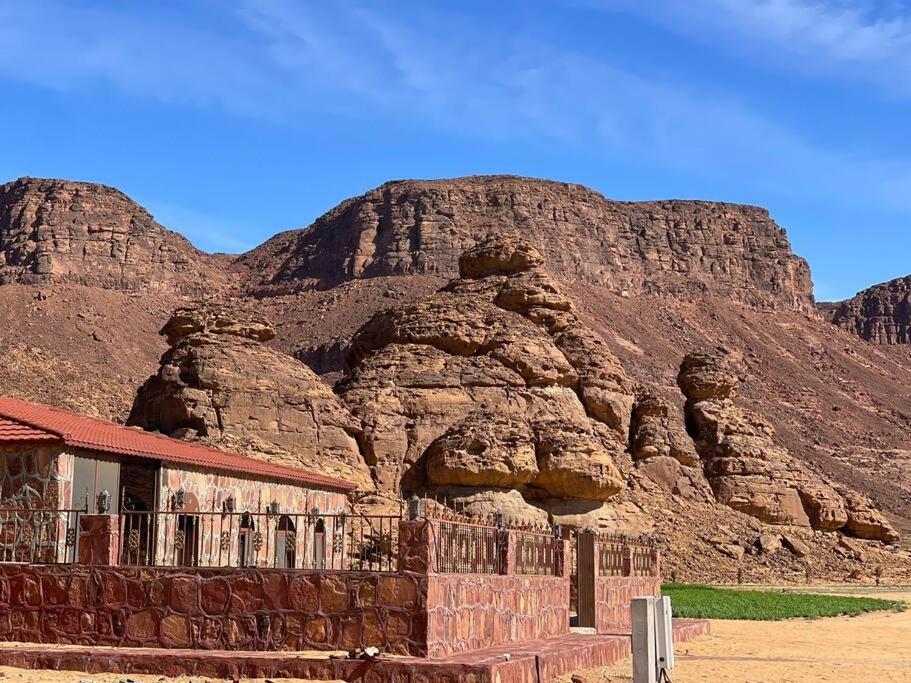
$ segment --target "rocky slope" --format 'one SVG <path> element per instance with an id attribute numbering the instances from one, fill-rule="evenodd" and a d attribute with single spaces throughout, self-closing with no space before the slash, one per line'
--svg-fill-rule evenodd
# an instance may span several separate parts
<path id="1" fill-rule="evenodd" d="M 803 526 L 773 527 L 718 502 L 699 464 L 706 447 L 687 434 L 682 417 L 685 399 L 676 385 L 680 365 L 689 349 L 719 347 L 739 381 L 736 409 L 761 415 L 775 430 L 771 447 L 785 451 L 810 477 L 831 482 L 836 494 L 846 485 L 872 498 L 905 537 L 911 536 L 911 390 L 911 357 L 904 346 L 874 346 L 814 314 L 806 265 L 790 252 L 784 234 L 761 209 L 700 202 L 618 203 L 574 185 L 497 177 L 447 181 L 391 183 L 334 209 L 306 231 L 284 233 L 233 263 L 224 257 L 202 258 L 186 286 L 176 267 L 145 252 L 138 280 L 87 276 L 78 270 L 38 275 L 21 264 L 36 262 L 37 242 L 16 252 L 19 265 L 0 269 L 9 284 L 0 287 L 0 346 L 7 361 L 0 370 L 0 391 L 123 420 L 142 381 L 164 369 L 158 361 L 169 345 L 158 333 L 175 308 L 192 302 L 193 285 L 205 285 L 209 299 L 224 300 L 225 285 L 235 287 L 233 305 L 252 303 L 254 316 L 274 321 L 275 339 L 244 343 L 242 355 L 269 352 L 269 375 L 296 372 L 295 355 L 335 383 L 357 330 L 382 310 L 422 305 L 458 273 L 458 253 L 481 237 L 526 234 L 543 255 L 553 286 L 576 305 L 570 314 L 605 343 L 633 388 L 626 452 L 617 451 L 609 425 L 597 417 L 555 367 L 541 386 L 478 386 L 455 365 L 471 360 L 447 352 L 448 369 L 436 359 L 410 380 L 402 367 L 375 365 L 376 350 L 352 361 L 364 385 L 395 372 L 402 406 L 429 405 L 435 390 L 488 396 L 503 392 L 575 394 L 569 425 L 594 442 L 591 453 L 607 452 L 627 486 L 607 500 L 553 498 L 548 510 L 523 498 L 541 472 L 538 439 L 526 412 L 495 423 L 467 417 L 428 443 L 438 442 L 425 458 L 414 456 L 428 437 L 423 428 L 404 424 L 410 443 L 380 443 L 392 463 L 404 452 L 400 470 L 380 476 L 367 464 L 361 472 L 405 486 L 422 485 L 431 494 L 488 510 L 492 503 L 514 513 L 550 514 L 582 523 L 593 519 L 609 528 L 657 533 L 672 551 L 667 570 L 683 578 L 803 580 L 805 572 L 842 579 L 859 566 L 908 567 L 907 557 L 877 550 L 877 544 Z M 262 457 L 288 458 L 289 450 L 276 441 L 295 434 L 242 434 L 197 424 L 181 435 L 253 449 Z M 809 555 L 758 552 L 752 542 L 771 528 L 808 546 Z M 479 298 L 476 306 L 538 328 L 529 340 L 561 351 L 550 332 L 524 315 Z M 227 335 L 216 335 L 209 349 L 220 374 L 250 364 L 220 357 L 216 347 L 241 348 Z M 356 424 L 364 436 L 342 429 L 366 461 L 378 423 Z M 104 233 L 116 220 L 100 212 L 79 213 L 87 234 Z M 6 260 L 8 235 L 23 233 L 22 221 L 7 212 L 0 223 Z M 443 484 L 409 478 L 423 471 L 432 454 Z M 280 383 L 258 374 L 265 384 L 256 409 L 271 410 L 267 397 Z M 515 490 L 504 486 L 514 469 L 534 478 Z M 118 225 L 143 236 L 144 222 L 125 217 Z M 82 198 L 117 191 L 79 183 Z M 443 377 L 440 388 L 421 385 L 427 376 Z M 195 380 L 171 387 L 176 395 L 195 386 Z M 225 398 L 203 389 L 211 407 Z M 112 272 L 92 256 L 92 272 Z M 187 356 L 175 365 L 192 369 L 199 366 Z M 491 346 L 481 356 L 501 365 Z M 503 454 L 499 465 L 483 455 L 495 451 Z M 230 391 L 244 391 L 233 376 Z M 127 215 L 143 210 L 124 203 Z"/>
<path id="2" fill-rule="evenodd" d="M 240 258 L 237 266 L 247 271 L 249 290 L 258 293 L 285 293 L 311 288 L 329 288 L 357 278 L 424 273 L 455 277 L 460 253 L 490 235 L 507 233 L 519 236 L 542 252 L 553 275 L 562 280 L 579 280 L 628 294 L 668 294 L 687 297 L 713 294 L 756 305 L 808 311 L 813 307 L 812 286 L 807 262 L 793 254 L 784 232 L 762 208 L 710 202 L 670 201 L 632 203 L 611 201 L 583 186 L 512 176 L 487 176 L 435 181 L 393 181 L 338 206 L 305 230 L 284 232 Z"/>
<path id="3" fill-rule="evenodd" d="M 830 314 L 832 322 L 868 341 L 886 345 L 911 344 L 911 275 L 872 287 L 859 293 L 853 298 L 837 304 L 829 304 L 823 310 Z"/>
<path id="4" fill-rule="evenodd" d="M 157 223 L 148 212 L 116 189 L 101 185 L 49 179 L 22 178 L 0 186 L 0 284 L 28 284 L 71 283 L 123 290 L 155 289 L 170 293 L 203 293 L 224 284 L 227 278 L 214 258 L 197 250 L 182 236 L 167 230 Z"/>

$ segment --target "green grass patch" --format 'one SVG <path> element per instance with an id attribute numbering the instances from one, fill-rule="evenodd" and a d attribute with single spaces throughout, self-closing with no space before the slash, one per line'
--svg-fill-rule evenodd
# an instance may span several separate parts
<path id="1" fill-rule="evenodd" d="M 723 589 L 700 585 L 667 583 L 662 588 L 663 594 L 671 597 L 673 616 L 684 618 L 728 619 L 747 620 L 781 620 L 791 618 L 815 618 L 845 615 L 854 616 L 868 612 L 882 610 L 902 611 L 907 607 L 904 602 L 862 597 L 854 597 L 791 592 Z"/>

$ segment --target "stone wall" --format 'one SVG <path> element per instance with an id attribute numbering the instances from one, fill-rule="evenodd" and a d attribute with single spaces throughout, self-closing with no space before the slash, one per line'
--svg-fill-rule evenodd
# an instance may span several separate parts
<path id="1" fill-rule="evenodd" d="M 608 633 L 620 631 L 628 631 L 631 626 L 631 601 L 634 597 L 649 596 L 661 596 L 661 577 L 639 576 L 637 577 L 597 577 L 595 581 L 595 600 L 596 628 L 598 633 Z"/>
<path id="2" fill-rule="evenodd" d="M 310 489 L 300 485 L 258 480 L 252 477 L 244 478 L 226 471 L 195 469 L 186 466 L 163 465 L 161 471 L 161 490 L 159 494 L 163 506 L 169 506 L 172 495 L 181 487 L 187 494 L 188 504 L 183 508 L 189 512 L 221 511 L 224 500 L 232 496 L 235 500 L 235 509 L 239 512 L 265 512 L 271 501 L 277 501 L 284 512 L 292 511 L 300 513 L 307 512 L 315 507 L 323 514 L 339 514 L 345 511 L 347 499 L 344 493 L 334 491 Z"/>
<path id="3" fill-rule="evenodd" d="M 71 504 L 71 494 L 73 470 L 72 455 L 56 445 L 41 446 L 31 444 L 29 445 L 0 447 L 0 507 L 6 508 L 13 507 L 55 509 L 69 508 Z"/>
<path id="4" fill-rule="evenodd" d="M 427 578 L 408 574 L 356 572 L 320 572 L 299 570 L 122 568 L 116 567 L 0 565 L 0 636 L 2 640 L 47 643 L 240 650 L 347 650 L 374 645 L 389 653 L 426 655 L 426 615 L 422 609 L 427 596 Z"/>
<path id="5" fill-rule="evenodd" d="M 569 633 L 569 577 L 471 574 L 439 574 L 429 578 L 427 608 L 428 637 L 427 646 L 429 657 L 442 657 L 457 653 L 561 635 Z"/>

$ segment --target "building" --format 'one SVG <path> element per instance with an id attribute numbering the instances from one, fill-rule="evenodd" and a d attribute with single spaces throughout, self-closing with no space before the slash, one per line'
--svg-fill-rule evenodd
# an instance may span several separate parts
<path id="1" fill-rule="evenodd" d="M 319 564 L 322 559 L 312 544 L 305 549 L 306 535 L 297 533 L 301 518 L 312 530 L 310 535 L 331 533 L 327 523 L 346 512 L 347 496 L 356 486 L 339 479 L 226 452 L 19 399 L 0 397 L 0 512 L 41 510 L 57 512 L 55 521 L 30 532 L 33 554 L 43 532 L 46 553 L 60 553 L 67 530 L 78 528 L 72 512 L 81 511 L 119 516 L 125 559 L 138 564 L 199 564 L 203 555 L 211 565 L 216 554 L 221 555 L 216 564 L 301 564 L 303 553 Z M 14 552 L 7 547 L 3 558 L 5 539 L 0 538 L 0 562 Z M 16 540 L 22 553 L 21 533 L 17 528 Z"/>

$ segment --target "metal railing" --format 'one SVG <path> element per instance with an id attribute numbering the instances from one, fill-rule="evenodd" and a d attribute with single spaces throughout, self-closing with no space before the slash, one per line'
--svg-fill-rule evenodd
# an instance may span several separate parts
<path id="1" fill-rule="evenodd" d="M 526 531 L 514 531 L 515 545 L 515 569 L 517 574 L 528 575 L 541 575 L 556 576 L 560 574 L 558 562 L 561 558 L 560 551 L 563 541 L 553 533 L 538 533 Z"/>
<path id="2" fill-rule="evenodd" d="M 398 552 L 399 516 L 383 515 L 248 512 L 125 511 L 121 515 L 121 565 L 200 567 L 252 567 L 288 569 L 318 569 L 392 572 L 398 570 Z"/>
<path id="3" fill-rule="evenodd" d="M 86 514 L 85 510 L 70 509 L 50 510 L 39 510 L 6 508 L 0 510 L 0 563 L 63 564 L 78 562 L 78 550 L 80 515 Z"/>
<path id="4" fill-rule="evenodd" d="M 625 549 L 627 546 L 627 539 L 622 536 L 602 535 L 597 537 L 596 542 L 597 549 L 596 554 L 598 562 L 598 576 L 624 576 L 624 571 Z"/>
<path id="5" fill-rule="evenodd" d="M 441 521 L 436 521 L 437 533 L 437 572 L 445 573 L 500 574 L 503 566 L 503 556 L 506 542 L 503 530 L 495 526 L 456 521 Z"/>
<path id="6" fill-rule="evenodd" d="M 651 572 L 655 544 L 653 540 L 647 537 L 631 537 L 623 535 L 599 534 L 596 538 L 599 576 L 648 576 Z"/>

